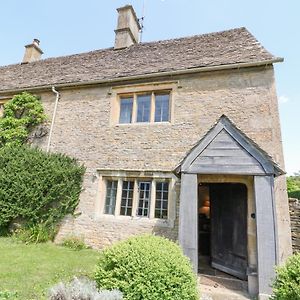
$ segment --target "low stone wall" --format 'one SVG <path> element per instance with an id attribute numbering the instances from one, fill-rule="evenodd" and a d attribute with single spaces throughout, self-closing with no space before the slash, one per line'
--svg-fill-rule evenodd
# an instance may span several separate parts
<path id="1" fill-rule="evenodd" d="M 292 238 L 293 252 L 295 252 L 300 251 L 300 200 L 298 199 L 289 199 L 290 211 L 291 224 Z"/>

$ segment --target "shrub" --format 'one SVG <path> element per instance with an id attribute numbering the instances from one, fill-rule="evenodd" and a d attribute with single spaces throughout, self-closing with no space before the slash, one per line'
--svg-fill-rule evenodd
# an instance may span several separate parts
<path id="1" fill-rule="evenodd" d="M 179 246 L 165 238 L 153 236 L 145 235 L 144 236 L 134 237 L 116 244 L 102 251 L 97 266 L 95 277 L 98 286 L 108 289 L 117 289 L 123 292 L 125 299 L 130 300 L 140 300 L 144 299 L 151 300 L 183 300 L 194 300 L 198 299 L 196 277 L 193 272 L 188 258 L 184 256 Z"/>
<path id="2" fill-rule="evenodd" d="M 101 291 L 98 290 L 95 282 L 91 281 L 86 278 L 79 279 L 75 277 L 69 284 L 60 283 L 50 289 L 49 294 L 49 300 L 123 300 L 122 293 L 116 290 L 110 291 L 105 290 Z"/>
<path id="3" fill-rule="evenodd" d="M 273 284 L 273 294 L 271 299 L 276 300 L 285 300 L 300 299 L 300 253 L 294 255 L 289 258 L 284 266 L 277 268 L 275 280 Z"/>
<path id="4" fill-rule="evenodd" d="M 61 245 L 68 248 L 75 250 L 89 249 L 87 248 L 89 248 L 84 242 L 82 238 L 75 236 L 71 236 L 69 237 L 64 239 Z"/>
<path id="5" fill-rule="evenodd" d="M 0 149 L 0 228 L 6 228 L 17 219 L 25 223 L 30 235 L 40 236 L 45 234 L 45 229 L 50 235 L 55 226 L 66 214 L 73 213 L 78 203 L 84 173 L 85 169 L 76 160 L 61 154 L 46 153 L 41 150 L 24 145 L 16 146 L 8 145 Z"/>

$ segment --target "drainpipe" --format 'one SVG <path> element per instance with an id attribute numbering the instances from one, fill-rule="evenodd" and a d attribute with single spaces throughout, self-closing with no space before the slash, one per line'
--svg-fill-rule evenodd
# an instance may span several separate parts
<path id="1" fill-rule="evenodd" d="M 50 129 L 49 135 L 48 142 L 46 150 L 46 152 L 49 152 L 50 148 L 52 134 L 55 120 L 57 109 L 58 103 L 60 96 L 59 92 L 56 90 L 54 86 L 52 87 L 52 91 L 56 96 L 55 104 L 54 109 L 52 120 L 51 124 Z"/>

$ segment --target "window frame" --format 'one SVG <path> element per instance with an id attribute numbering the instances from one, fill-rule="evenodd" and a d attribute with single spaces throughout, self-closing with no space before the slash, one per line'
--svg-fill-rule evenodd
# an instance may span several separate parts
<path id="1" fill-rule="evenodd" d="M 127 93 L 117 93 L 117 112 L 116 114 L 117 118 L 115 121 L 116 124 L 121 126 L 126 125 L 131 125 L 136 124 L 140 125 L 155 124 L 168 124 L 172 123 L 172 118 L 173 114 L 172 109 L 173 97 L 173 93 L 172 89 L 169 88 L 165 89 L 153 90 L 149 90 Z M 155 121 L 156 99 L 155 95 L 164 95 L 164 94 L 169 96 L 168 115 L 168 121 Z M 150 95 L 150 106 L 149 121 L 138 121 L 138 97 L 144 95 Z M 122 99 L 126 99 L 127 98 L 133 98 L 133 102 L 131 116 L 131 122 L 127 123 L 120 122 L 121 112 L 121 103 Z"/>
<path id="2" fill-rule="evenodd" d="M 173 224 L 176 217 L 175 207 L 176 205 L 172 199 L 174 199 L 174 188 L 176 180 L 174 174 L 170 173 L 163 174 L 161 173 L 156 173 L 149 176 L 142 172 L 129 171 L 125 173 L 121 172 L 108 171 L 103 174 L 99 174 L 100 201 L 96 201 L 96 209 L 98 206 L 100 214 L 96 212 L 96 217 L 115 218 L 122 220 L 129 220 L 127 219 L 138 220 L 152 221 L 158 222 L 164 226 L 168 223 L 168 227 L 171 223 Z M 167 218 L 155 218 L 156 196 L 156 187 L 158 182 L 168 182 L 168 195 Z M 139 195 L 139 182 L 150 182 L 150 197 L 147 217 L 138 215 Z M 109 180 L 117 180 L 118 182 L 116 200 L 114 215 L 106 214 L 105 209 L 106 192 L 107 188 L 106 183 Z M 134 182 L 133 187 L 132 209 L 130 215 L 121 215 L 121 205 L 123 190 L 123 181 L 129 181 Z M 116 176 L 112 173 L 118 174 Z"/>

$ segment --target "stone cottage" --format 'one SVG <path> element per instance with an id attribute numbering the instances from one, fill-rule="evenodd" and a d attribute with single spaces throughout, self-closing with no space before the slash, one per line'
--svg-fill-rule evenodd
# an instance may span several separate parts
<path id="1" fill-rule="evenodd" d="M 0 67 L 0 106 L 15 94 L 25 90 L 40 96 L 51 121 L 48 137 L 35 143 L 46 150 L 62 152 L 79 159 L 87 168 L 77 216 L 65 218 L 57 237 L 58 241 L 71 234 L 82 236 L 87 244 L 100 248 L 132 235 L 154 233 L 179 241 L 186 255 L 190 258 L 196 272 L 205 269 L 204 265 L 232 275 L 247 282 L 250 294 L 266 299 L 271 290 L 269 285 L 274 273 L 274 266 L 282 262 L 291 252 L 290 228 L 280 127 L 273 64 L 284 60 L 269 54 L 245 27 L 215 33 L 155 42 L 139 43 L 140 24 L 131 5 L 117 9 L 119 14 L 114 47 L 80 54 L 41 60 L 42 51 L 37 40 L 27 46 L 22 64 Z"/>

